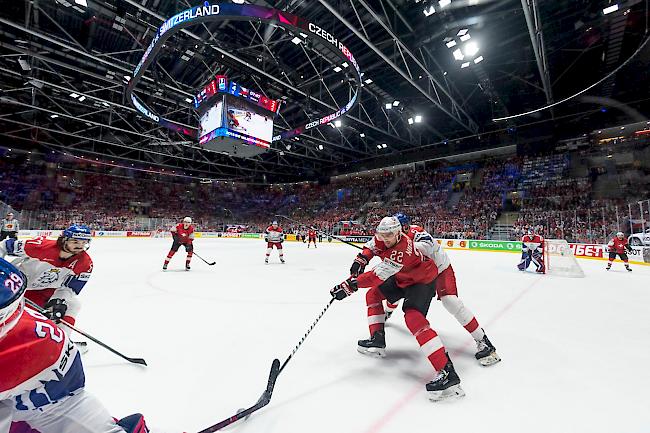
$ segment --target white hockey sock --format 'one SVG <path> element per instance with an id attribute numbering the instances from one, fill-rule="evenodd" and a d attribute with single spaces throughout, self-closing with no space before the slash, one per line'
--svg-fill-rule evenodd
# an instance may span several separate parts
<path id="1" fill-rule="evenodd" d="M 470 333 L 475 340 L 481 340 L 485 334 L 481 327 L 477 323 L 473 314 L 463 303 L 457 296 L 449 295 L 441 298 L 442 303 L 446 310 L 455 317 L 458 322 L 470 332 Z M 476 324 L 476 329 L 470 331 L 466 328 L 473 320 Z"/>

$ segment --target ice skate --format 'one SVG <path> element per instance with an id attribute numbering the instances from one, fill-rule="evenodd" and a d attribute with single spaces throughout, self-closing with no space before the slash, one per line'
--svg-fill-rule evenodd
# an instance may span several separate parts
<path id="1" fill-rule="evenodd" d="M 374 333 L 370 339 L 364 340 L 359 340 L 357 348 L 358 352 L 366 355 L 378 357 L 384 357 L 386 345 L 385 340 L 385 333 L 382 329 Z"/>
<path id="2" fill-rule="evenodd" d="M 610 270 L 611 269 L 611 265 L 613 264 L 609 263 L 608 262 L 606 269 L 606 270 Z"/>
<path id="3" fill-rule="evenodd" d="M 162 268 L 164 271 L 167 270 L 167 263 L 165 263 Z"/>
<path id="4" fill-rule="evenodd" d="M 265 264 L 268 264 L 269 263 L 268 258 L 268 256 L 265 260 Z"/>
<path id="5" fill-rule="evenodd" d="M 476 358 L 482 366 L 489 366 L 501 361 L 501 359 L 496 352 L 495 348 L 488 338 L 486 334 L 481 340 L 476 340 L 477 346 L 477 352 L 475 355 Z"/>
<path id="6" fill-rule="evenodd" d="M 437 376 L 430 382 L 426 384 L 426 389 L 429 395 L 429 400 L 436 402 L 447 400 L 453 400 L 465 396 L 465 393 L 460 386 L 460 380 L 454 369 L 452 362 L 448 358 L 448 361 L 444 368 L 438 372 Z"/>
<path id="7" fill-rule="evenodd" d="M 186 264 L 185 269 L 187 271 L 189 271 L 191 269 L 189 264 Z"/>
<path id="8" fill-rule="evenodd" d="M 630 266 L 629 265 L 625 265 L 625 267 L 628 272 L 632 272 L 632 270 Z"/>
<path id="9" fill-rule="evenodd" d="M 285 262 L 286 261 L 282 258 L 280 258 L 281 263 L 284 264 Z"/>

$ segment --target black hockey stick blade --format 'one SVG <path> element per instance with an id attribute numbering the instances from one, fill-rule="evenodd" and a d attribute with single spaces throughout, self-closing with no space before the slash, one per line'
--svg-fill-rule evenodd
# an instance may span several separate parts
<path id="1" fill-rule="evenodd" d="M 67 327 L 85 337 L 104 348 L 129 362 L 141 365 L 148 366 L 145 360 L 141 358 L 134 358 L 128 357 L 112 348 L 106 344 L 83 331 L 73 326 L 64 320 L 61 320 L 61 323 L 67 326 Z M 26 298 L 26 303 L 32 308 L 42 314 L 46 311 L 30 300 Z"/>
<path id="2" fill-rule="evenodd" d="M 280 371 L 280 361 L 276 358 L 272 364 L 266 388 L 256 403 L 252 406 L 212 426 L 200 431 L 199 433 L 211 433 L 222 429 L 236 422 L 247 417 L 258 410 L 269 404 L 271 399 L 275 384 Z"/>
<path id="3" fill-rule="evenodd" d="M 199 255 L 195 253 L 193 254 L 198 257 L 200 259 L 207 264 L 207 265 L 212 266 L 216 264 L 216 261 L 210 262 L 209 262 L 203 258 Z"/>

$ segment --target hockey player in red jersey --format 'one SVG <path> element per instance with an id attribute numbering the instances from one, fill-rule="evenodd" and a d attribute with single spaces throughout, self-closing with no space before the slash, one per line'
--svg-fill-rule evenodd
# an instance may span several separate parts
<path id="1" fill-rule="evenodd" d="M 278 249 L 279 256 L 281 263 L 285 263 L 282 244 L 284 241 L 284 236 L 283 229 L 279 226 L 277 221 L 273 221 L 271 225 L 266 228 L 264 235 L 264 239 L 267 243 L 267 247 L 265 261 L 268 265 L 269 258 L 273 248 L 274 247 Z"/>
<path id="2" fill-rule="evenodd" d="M 310 245 L 313 242 L 315 248 L 317 248 L 316 239 L 316 232 L 315 227 L 311 227 L 308 231 L 308 249 Z"/>
<path id="3" fill-rule="evenodd" d="M 607 245 L 608 247 L 609 258 L 606 270 L 610 270 L 613 262 L 617 254 L 621 260 L 623 260 L 626 270 L 630 272 L 632 271 L 629 264 L 628 259 L 627 252 L 631 252 L 633 251 L 632 247 L 628 244 L 628 240 L 624 236 L 624 232 L 618 232 L 615 237 L 611 239 Z"/>
<path id="4" fill-rule="evenodd" d="M 442 303 L 444 307 L 476 341 L 477 349 L 475 357 L 482 366 L 490 366 L 501 360 L 497 353 L 495 348 L 473 314 L 458 297 L 458 293 L 455 274 L 449 258 L 442 246 L 435 241 L 430 234 L 420 226 L 410 224 L 410 219 L 404 213 L 399 213 L 394 216 L 400 223 L 404 234 L 412 240 L 419 243 L 421 252 L 434 262 L 438 270 L 438 275 L 435 281 L 435 288 L 438 298 Z M 365 247 L 357 257 L 350 270 L 353 276 L 364 271 L 366 265 L 374 255 L 372 249 Z M 393 304 L 387 300 L 386 305 L 384 322 L 389 318 L 393 310 L 398 306 L 397 301 Z M 381 320 L 381 314 L 371 317 L 369 312 L 369 322 L 371 326 Z"/>
<path id="5" fill-rule="evenodd" d="M 464 392 L 460 386 L 460 380 L 438 334 L 431 328 L 426 316 L 432 300 L 435 295 L 435 280 L 438 275 L 438 270 L 434 261 L 423 254 L 422 249 L 426 247 L 423 242 L 415 242 L 403 234 L 400 222 L 394 217 L 384 217 L 377 227 L 375 236 L 365 246 L 382 260 L 372 271 L 362 273 L 356 277 L 351 277 L 334 287 L 331 291 L 333 297 L 340 300 L 352 294 L 360 287 L 369 289 L 366 296 L 371 335 L 370 339 L 358 341 L 358 349 L 360 353 L 377 356 L 385 356 L 384 314 L 382 302 L 385 299 L 394 303 L 403 298 L 404 302 L 403 307 L 406 325 L 418 342 L 425 355 L 437 373 L 436 377 L 425 386 L 431 400 L 437 401 L 464 396 Z"/>
<path id="6" fill-rule="evenodd" d="M 24 297 L 28 283 L 27 278 L 20 270 L 4 259 L 0 259 L 0 433 L 23 433 L 27 432 L 56 433 L 148 433 L 142 414 L 135 414 L 116 422 L 97 399 L 85 391 L 85 378 L 81 358 L 75 344 L 70 341 L 69 336 L 46 317 L 26 307 Z"/>
<path id="7" fill-rule="evenodd" d="M 73 225 L 68 228 L 55 240 L 40 237 L 28 240 L 18 240 L 10 238 L 0 242 L 0 257 L 17 257 L 14 263 L 27 277 L 29 281 L 25 297 L 46 310 L 49 318 L 57 322 L 62 319 L 73 325 L 80 308 L 78 296 L 88 281 L 93 269 L 93 263 L 87 252 L 93 234 L 88 227 L 81 225 Z"/>
<path id="8" fill-rule="evenodd" d="M 189 217 L 185 217 L 182 223 L 180 223 L 171 229 L 171 233 L 173 238 L 173 244 L 164 262 L 163 270 L 166 270 L 171 259 L 178 250 L 181 245 L 183 245 L 187 254 L 185 268 L 188 272 L 190 269 L 190 264 L 193 253 L 194 227 L 192 224 L 192 219 Z"/>
<path id="9" fill-rule="evenodd" d="M 522 245 L 522 254 L 520 262 L 517 268 L 521 271 L 525 271 L 531 263 L 535 264 L 537 273 L 545 274 L 545 267 L 543 250 L 544 248 L 544 238 L 540 235 L 535 233 L 532 228 L 527 228 L 527 234 L 523 236 L 521 241 Z"/>

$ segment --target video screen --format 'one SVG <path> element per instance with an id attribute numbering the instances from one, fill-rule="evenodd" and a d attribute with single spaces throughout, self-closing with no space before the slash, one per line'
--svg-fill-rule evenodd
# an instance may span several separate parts
<path id="1" fill-rule="evenodd" d="M 261 112 L 266 110 L 259 109 L 249 102 L 229 96 L 227 96 L 226 128 L 229 130 L 251 138 L 257 143 L 262 144 L 270 145 L 272 140 L 273 128 L 273 114 L 269 112 L 268 114 L 262 114 Z"/>
<path id="2" fill-rule="evenodd" d="M 199 137 L 200 141 L 205 136 L 218 128 L 222 127 L 223 100 L 219 100 L 203 114 L 200 118 L 200 128 Z"/>

